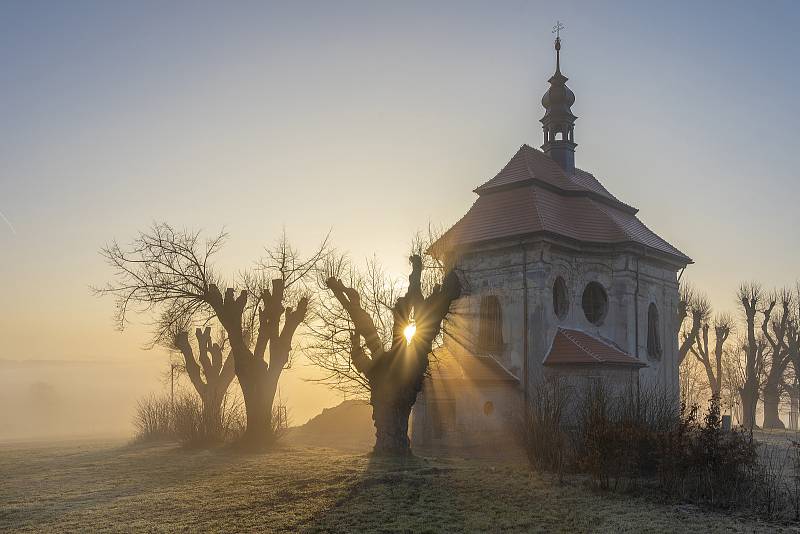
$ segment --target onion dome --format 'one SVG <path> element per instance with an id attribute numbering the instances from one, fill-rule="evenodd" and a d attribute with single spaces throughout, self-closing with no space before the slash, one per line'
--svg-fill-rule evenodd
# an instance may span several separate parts
<path id="1" fill-rule="evenodd" d="M 541 149 L 561 166 L 563 170 L 569 174 L 574 173 L 575 168 L 574 157 L 574 150 L 577 145 L 574 141 L 574 124 L 577 117 L 572 113 L 571 108 L 575 101 L 575 95 L 566 85 L 568 78 L 560 72 L 560 55 L 561 45 L 560 36 L 555 39 L 556 58 L 557 62 L 555 74 L 549 79 L 550 87 L 542 98 L 542 104 L 545 109 L 545 114 L 540 121 L 543 125 L 544 143 Z"/>

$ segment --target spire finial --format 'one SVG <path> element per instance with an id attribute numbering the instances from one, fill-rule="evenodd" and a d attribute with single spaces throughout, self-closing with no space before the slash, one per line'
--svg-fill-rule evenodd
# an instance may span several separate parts
<path id="1" fill-rule="evenodd" d="M 560 21 L 557 21 L 556 25 L 554 25 L 552 32 L 556 34 L 555 44 L 555 48 L 557 56 L 557 71 L 560 71 L 560 48 L 561 50 L 560 31 L 566 28 Z"/>
<path id="2" fill-rule="evenodd" d="M 558 20 L 551 32 L 556 35 L 555 45 L 557 64 L 555 73 L 548 80 L 550 87 L 542 98 L 542 104 L 545 109 L 545 114 L 540 121 L 543 127 L 544 142 L 542 146 L 543 151 L 552 159 L 569 175 L 575 173 L 574 154 L 576 144 L 574 140 L 574 124 L 577 117 L 572 113 L 571 108 L 575 101 L 575 94 L 565 85 L 568 79 L 560 72 L 560 51 L 561 47 L 560 32 L 566 27 Z"/>

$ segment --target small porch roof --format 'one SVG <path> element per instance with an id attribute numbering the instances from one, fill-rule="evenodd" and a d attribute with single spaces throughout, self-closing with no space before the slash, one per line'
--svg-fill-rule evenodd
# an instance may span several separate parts
<path id="1" fill-rule="evenodd" d="M 598 337 L 593 336 L 583 331 L 563 328 L 559 328 L 555 335 L 550 349 L 542 364 L 547 366 L 568 365 L 602 365 L 636 367 L 647 367 L 646 363 L 629 354 L 611 341 Z"/>

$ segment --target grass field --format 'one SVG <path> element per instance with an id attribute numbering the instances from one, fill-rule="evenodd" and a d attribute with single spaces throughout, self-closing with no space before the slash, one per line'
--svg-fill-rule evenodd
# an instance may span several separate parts
<path id="1" fill-rule="evenodd" d="M 127 445 L 117 442 L 75 442 L 46 445 L 0 444 L 0 531 L 60 532 L 71 531 L 148 532 L 171 531 L 202 532 L 216 531 L 355 532 L 441 532 L 500 531 L 523 532 L 714 532 L 793 531 L 789 526 L 754 522 L 708 513 L 689 506 L 655 504 L 641 498 L 597 493 L 577 482 L 561 484 L 545 476 L 530 473 L 524 465 L 483 460 L 416 458 L 404 463 L 371 459 L 368 455 L 309 448 L 287 448 L 260 455 L 243 455 L 229 451 L 185 451 L 174 445 Z"/>

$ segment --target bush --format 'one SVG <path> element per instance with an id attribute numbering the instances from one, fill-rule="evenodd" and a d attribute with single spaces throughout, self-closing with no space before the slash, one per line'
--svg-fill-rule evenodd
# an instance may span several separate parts
<path id="1" fill-rule="evenodd" d="M 553 379 L 532 388 L 531 405 L 524 429 L 524 447 L 533 468 L 562 472 L 566 470 L 589 475 L 593 483 L 603 489 L 627 489 L 644 484 L 663 498 L 696 503 L 715 508 L 747 510 L 771 517 L 793 504 L 795 516 L 800 516 L 800 444 L 793 448 L 794 483 L 783 475 L 788 459 L 777 453 L 759 455 L 752 433 L 744 430 L 722 431 L 719 398 L 712 398 L 705 416 L 698 418 L 698 406 L 676 409 L 674 400 L 667 394 L 629 392 L 613 397 L 601 383 L 587 389 L 584 398 L 576 403 L 574 410 L 568 413 L 566 390 L 558 380 Z"/>
<path id="2" fill-rule="evenodd" d="M 218 411 L 204 409 L 202 400 L 194 391 L 188 392 L 184 391 L 177 394 L 173 402 L 169 396 L 152 394 L 138 401 L 134 422 L 136 430 L 135 440 L 144 442 L 176 440 L 189 447 L 201 447 L 236 441 L 243 435 L 246 428 L 246 414 L 242 398 L 229 392 L 224 396 Z M 288 426 L 287 411 L 285 405 L 277 404 L 272 407 L 272 431 L 273 443 L 283 437 Z"/>
<path id="3" fill-rule="evenodd" d="M 659 467 L 658 473 L 661 489 L 667 494 L 721 508 L 731 508 L 744 498 L 750 501 L 759 493 L 769 501 L 773 500 L 769 493 L 775 485 L 767 479 L 768 471 L 758 464 L 756 445 L 751 432 L 743 430 L 722 431 L 719 400 L 716 396 L 710 400 L 707 414 L 698 422 L 696 406 L 689 409 L 688 414 L 682 416 L 676 428 L 657 436 Z"/>
<path id="4" fill-rule="evenodd" d="M 558 376 L 536 384 L 531 389 L 531 402 L 527 414 L 523 416 L 522 424 L 517 427 L 522 431 L 521 439 L 527 458 L 531 465 L 538 469 L 563 473 L 567 442 L 564 430 L 566 402 L 567 398 Z"/>
<path id="5" fill-rule="evenodd" d="M 236 440 L 243 434 L 246 424 L 246 419 L 243 404 L 240 398 L 228 393 L 223 398 L 219 410 L 204 410 L 202 401 L 196 393 L 181 393 L 175 400 L 174 413 L 174 419 L 175 433 L 178 440 L 188 447 L 207 446 Z"/>
<path id="6" fill-rule="evenodd" d="M 135 439 L 138 441 L 151 441 L 170 440 L 175 438 L 172 409 L 169 397 L 152 394 L 143 398 L 138 401 L 136 411 L 133 422 L 135 429 Z"/>
<path id="7" fill-rule="evenodd" d="M 591 475 L 593 480 L 603 489 L 607 489 L 613 484 L 615 488 L 622 479 L 634 479 L 646 464 L 647 460 L 640 456 L 646 456 L 649 449 L 647 441 L 649 437 L 636 412 L 629 413 L 626 405 L 611 399 L 602 384 L 589 389 L 583 403 L 579 406 L 577 424 L 573 439 L 577 453 L 574 463 L 578 469 Z"/>
<path id="8" fill-rule="evenodd" d="M 273 404 L 272 410 L 271 425 L 272 436 L 274 441 L 277 441 L 281 439 L 285 436 L 290 423 L 288 410 L 285 404 Z"/>

